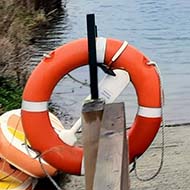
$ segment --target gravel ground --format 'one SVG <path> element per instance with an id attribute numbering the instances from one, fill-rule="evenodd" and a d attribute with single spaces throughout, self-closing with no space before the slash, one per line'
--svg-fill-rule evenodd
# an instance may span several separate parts
<path id="1" fill-rule="evenodd" d="M 180 190 L 178 189 L 185 190 L 190 190 L 190 126 L 182 126 L 178 127 L 169 127 L 165 128 L 165 140 L 164 163 L 160 173 L 152 180 L 146 182 L 140 181 L 136 178 L 135 172 L 130 173 L 130 190 Z M 137 162 L 137 171 L 138 175 L 142 178 L 148 178 L 152 176 L 158 169 L 160 164 L 161 156 L 161 149 L 162 145 L 161 134 L 161 130 L 150 147 Z M 67 175 L 61 178 L 61 185 L 63 190 L 85 190 L 84 176 L 75 176 Z"/>

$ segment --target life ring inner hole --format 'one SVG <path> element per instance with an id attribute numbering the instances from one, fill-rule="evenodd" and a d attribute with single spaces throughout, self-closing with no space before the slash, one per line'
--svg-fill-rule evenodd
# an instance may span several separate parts
<path id="1" fill-rule="evenodd" d="M 89 81 L 89 67 L 90 66 L 87 65 L 80 67 L 73 70 L 63 77 L 58 83 L 54 89 L 52 94 L 51 97 L 51 101 L 52 105 L 57 113 L 58 116 L 61 121 L 66 129 L 70 129 L 75 123 L 78 120 L 81 113 L 82 106 L 86 97 L 88 96 L 90 92 Z M 137 112 L 138 106 L 137 100 L 137 96 L 133 84 L 130 82 L 129 86 L 126 87 L 117 98 L 116 101 L 119 102 L 123 102 L 125 103 L 125 107 L 127 107 L 126 114 L 126 120 L 127 128 L 130 127 L 133 122 Z M 106 75 L 101 69 L 98 69 L 98 79 L 99 83 Z M 63 89 L 64 86 L 64 91 Z"/>

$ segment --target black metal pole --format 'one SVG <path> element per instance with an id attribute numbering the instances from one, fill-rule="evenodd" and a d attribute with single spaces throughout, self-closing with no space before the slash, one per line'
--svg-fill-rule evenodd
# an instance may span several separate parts
<path id="1" fill-rule="evenodd" d="M 98 99 L 98 75 L 96 55 L 96 43 L 97 29 L 95 23 L 95 15 L 93 14 L 88 14 L 87 17 L 87 28 L 88 46 L 88 51 L 90 75 L 90 81 L 91 95 L 91 99 Z"/>

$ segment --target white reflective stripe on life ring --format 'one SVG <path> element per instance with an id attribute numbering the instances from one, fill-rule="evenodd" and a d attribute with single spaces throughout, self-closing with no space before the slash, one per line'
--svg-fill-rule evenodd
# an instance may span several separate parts
<path id="1" fill-rule="evenodd" d="M 48 103 L 47 101 L 39 102 L 32 102 L 23 100 L 22 103 L 22 110 L 32 112 L 38 112 L 47 111 L 48 109 Z"/>
<path id="2" fill-rule="evenodd" d="M 106 38 L 101 37 L 97 37 L 99 38 L 96 38 L 96 51 L 97 63 L 104 63 L 105 56 L 106 46 Z"/>
<path id="3" fill-rule="evenodd" d="M 137 115 L 149 118 L 154 118 L 161 117 L 161 108 L 153 108 L 147 107 L 139 106 L 138 110 Z"/>

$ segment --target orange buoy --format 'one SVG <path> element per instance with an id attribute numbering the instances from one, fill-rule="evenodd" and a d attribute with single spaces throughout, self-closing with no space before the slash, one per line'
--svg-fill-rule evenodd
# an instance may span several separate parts
<path id="1" fill-rule="evenodd" d="M 27 140 L 23 131 L 20 114 L 20 109 L 18 109 L 16 110 L 9 111 L 0 116 L 0 156 L 12 165 L 18 169 L 33 177 L 43 177 L 47 175 L 44 171 L 44 170 L 51 175 L 55 175 L 57 171 L 57 169 L 53 167 L 46 162 L 42 159 L 40 164 L 39 160 L 38 153 L 32 150 L 28 141 Z M 50 119 L 54 128 L 57 130 L 63 129 L 63 127 L 60 121 L 52 114 L 50 114 Z M 43 168 L 42 169 L 41 163 L 43 164 Z M 43 141 L 43 137 L 41 140 Z"/>
<path id="2" fill-rule="evenodd" d="M 62 141 L 54 131 L 50 122 L 48 111 L 48 102 L 54 88 L 61 78 L 71 71 L 88 63 L 88 47 L 86 39 L 80 39 L 62 46 L 53 51 L 41 61 L 39 65 L 35 69 L 28 80 L 23 93 L 22 110 L 22 120 L 24 129 L 28 139 L 32 147 L 42 153 L 49 151 L 43 158 L 49 163 L 55 167 L 68 173 L 80 175 L 83 170 L 83 148 L 75 146 L 70 146 Z M 143 154 L 153 140 L 160 126 L 162 118 L 161 115 L 161 90 L 160 79 L 154 64 L 149 64 L 152 62 L 138 50 L 128 43 L 113 39 L 97 38 L 97 61 L 105 64 L 109 67 L 115 69 L 121 69 L 126 71 L 129 73 L 130 79 L 136 91 L 139 107 L 132 127 L 127 131 L 129 148 L 129 155 L 130 163 L 137 157 Z"/>
<path id="3" fill-rule="evenodd" d="M 6 160 L 0 159 L 0 189 L 3 190 L 33 190 L 37 182 L 37 179 L 35 179 L 22 172 L 18 170 L 14 167 L 5 161 Z"/>

